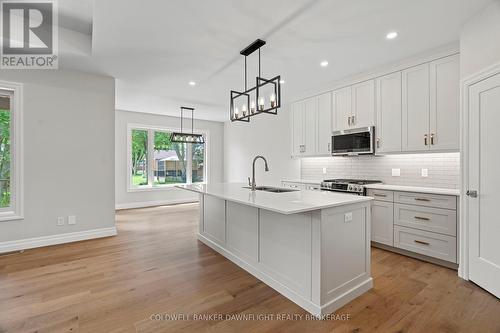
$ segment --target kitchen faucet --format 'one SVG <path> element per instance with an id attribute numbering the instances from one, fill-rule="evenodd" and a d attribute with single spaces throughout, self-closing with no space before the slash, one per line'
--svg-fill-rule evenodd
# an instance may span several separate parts
<path id="1" fill-rule="evenodd" d="M 269 171 L 269 167 L 268 166 L 267 161 L 263 156 L 259 155 L 258 155 L 253 159 L 252 174 L 252 180 L 250 180 L 250 177 L 248 177 L 249 185 L 250 186 L 252 191 L 254 191 L 256 190 L 255 171 L 255 164 L 257 160 L 259 158 L 263 160 L 265 164 L 265 171 L 267 172 Z"/>

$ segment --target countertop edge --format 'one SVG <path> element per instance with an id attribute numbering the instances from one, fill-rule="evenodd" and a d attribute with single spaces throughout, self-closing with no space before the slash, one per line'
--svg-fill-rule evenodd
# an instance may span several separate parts
<path id="1" fill-rule="evenodd" d="M 364 186 L 368 189 L 376 189 L 393 191 L 406 192 L 411 192 L 431 194 L 442 195 L 450 195 L 460 197 L 460 190 L 456 189 L 439 188 L 435 188 L 412 186 L 401 185 L 381 184 L 370 184 Z"/>

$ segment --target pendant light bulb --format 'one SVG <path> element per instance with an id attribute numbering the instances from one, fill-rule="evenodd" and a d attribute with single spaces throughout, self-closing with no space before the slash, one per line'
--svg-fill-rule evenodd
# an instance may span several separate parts
<path id="1" fill-rule="evenodd" d="M 252 100 L 250 106 L 250 111 L 252 114 L 255 113 L 255 109 L 256 105 L 254 100 Z"/>
<path id="2" fill-rule="evenodd" d="M 276 107 L 276 96 L 273 92 L 273 94 L 271 94 L 270 99 L 270 103 L 272 108 Z"/>
<path id="3" fill-rule="evenodd" d="M 264 97 L 260 97 L 258 102 L 259 104 L 259 111 L 263 111 L 264 110 L 264 106 L 265 102 Z"/>
<path id="4" fill-rule="evenodd" d="M 245 104 L 242 105 L 242 110 L 243 116 L 246 116 L 247 114 L 247 105 Z"/>

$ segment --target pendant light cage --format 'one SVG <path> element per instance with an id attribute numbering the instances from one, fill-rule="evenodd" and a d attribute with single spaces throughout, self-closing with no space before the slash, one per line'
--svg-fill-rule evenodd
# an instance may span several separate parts
<path id="1" fill-rule="evenodd" d="M 250 122 L 250 118 L 255 115 L 264 113 L 276 115 L 281 105 L 281 75 L 268 79 L 261 77 L 261 55 L 260 48 L 267 43 L 260 39 L 258 39 L 239 53 L 244 56 L 245 61 L 244 72 L 244 92 L 230 90 L 230 121 Z M 247 56 L 258 50 L 258 75 L 255 81 L 255 86 L 249 89 L 247 87 Z"/>
<path id="2" fill-rule="evenodd" d="M 170 141 L 176 143 L 188 143 L 201 144 L 205 143 L 203 134 L 198 134 L 194 133 L 194 108 L 181 106 L 180 110 L 181 114 L 181 125 L 180 132 L 175 132 L 171 133 L 170 137 Z M 191 133 L 183 132 L 183 117 L 184 111 L 191 111 Z"/>

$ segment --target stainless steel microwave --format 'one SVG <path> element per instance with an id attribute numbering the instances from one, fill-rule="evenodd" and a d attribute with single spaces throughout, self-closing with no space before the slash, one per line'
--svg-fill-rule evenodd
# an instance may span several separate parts
<path id="1" fill-rule="evenodd" d="M 333 156 L 351 155 L 374 154 L 374 149 L 375 127 L 371 126 L 372 127 L 367 127 L 337 131 L 332 132 L 332 136 L 331 143 Z"/>

